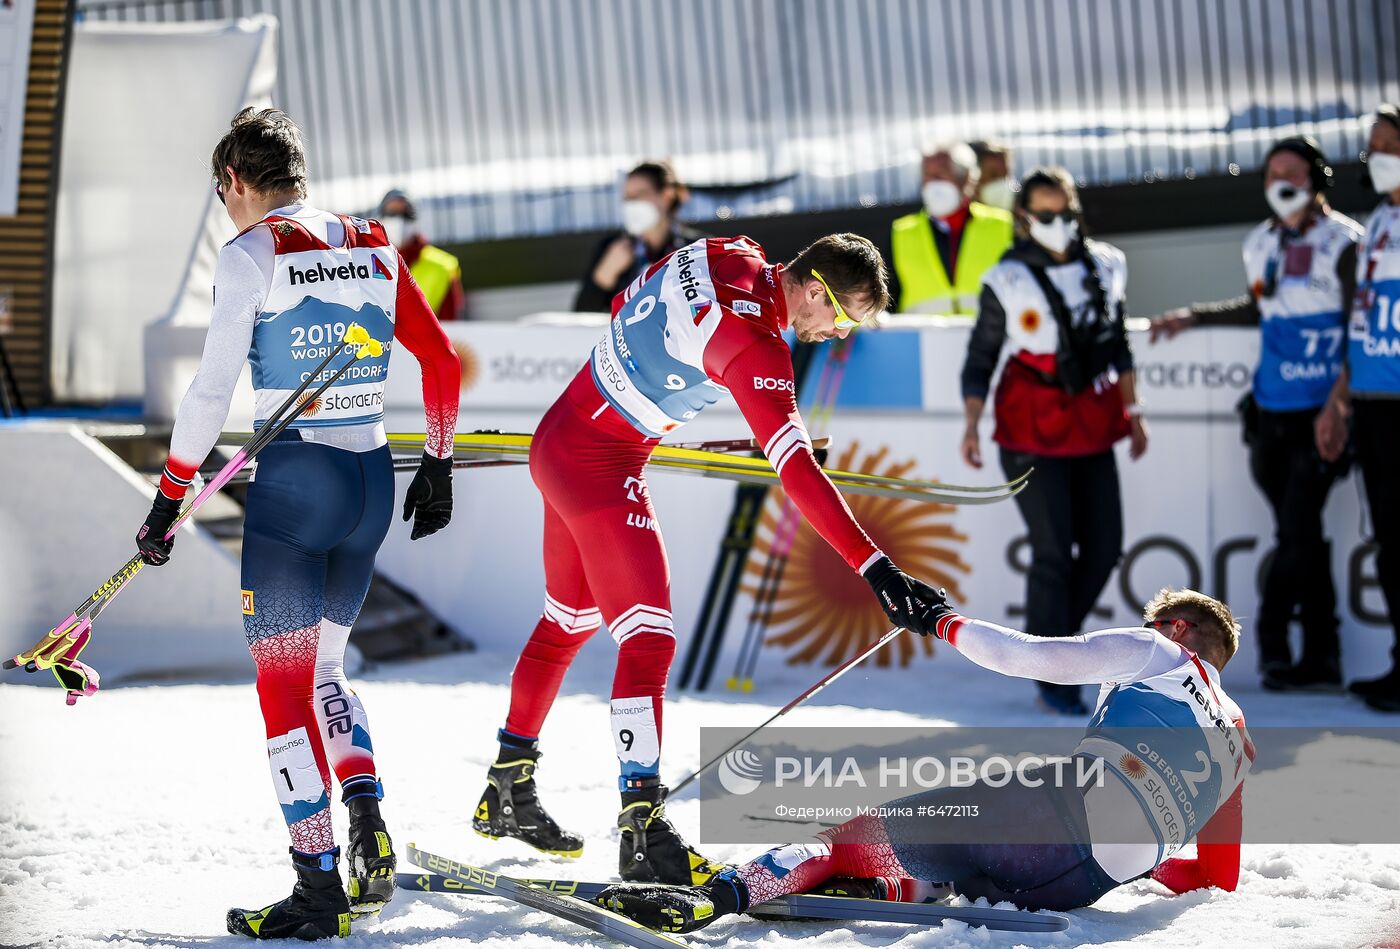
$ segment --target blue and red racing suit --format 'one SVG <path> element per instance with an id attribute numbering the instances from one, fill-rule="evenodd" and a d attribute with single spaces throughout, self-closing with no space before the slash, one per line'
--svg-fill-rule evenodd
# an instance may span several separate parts
<path id="1" fill-rule="evenodd" d="M 219 436 L 244 362 L 251 363 L 258 427 L 332 350 L 352 321 L 386 344 L 382 357 L 359 360 L 261 453 L 248 495 L 243 548 L 241 606 L 248 642 L 255 664 L 273 783 L 296 850 L 313 855 L 335 847 L 329 808 L 332 769 L 346 798 L 380 793 L 365 710 L 343 674 L 344 649 L 370 582 L 375 556 L 390 524 L 394 473 L 381 419 L 391 340 L 406 344 L 422 364 L 428 452 L 448 458 L 456 422 L 460 367 L 453 350 L 417 285 L 378 223 L 295 205 L 274 210 L 221 249 L 215 275 L 215 304 L 200 368 L 176 415 L 170 457 L 159 490 L 178 501 Z"/>
<path id="2" fill-rule="evenodd" d="M 822 833 L 813 841 L 779 847 L 721 876 L 740 884 L 751 905 L 789 893 L 811 890 L 832 876 L 884 879 L 891 898 L 919 901 L 928 894 L 927 883 L 945 885 L 963 896 L 1048 910 L 1087 906 L 1118 885 L 1148 872 L 1177 893 L 1210 885 L 1233 891 L 1239 878 L 1243 785 L 1256 753 L 1240 710 L 1220 685 L 1218 670 L 1181 645 L 1148 628 L 1109 629 L 1073 637 L 1046 639 L 951 614 L 940 621 L 939 635 L 976 664 L 1009 675 L 1064 684 L 1101 683 L 1098 706 L 1073 756 L 1099 768 L 1100 779 L 1081 783 L 1056 779 L 1050 766 L 968 787 L 945 786 L 892 801 L 881 813 L 861 816 Z M 963 827 L 954 827 L 941 814 L 963 808 Z M 1193 839 L 1197 845 L 1196 857 L 1173 856 Z"/>

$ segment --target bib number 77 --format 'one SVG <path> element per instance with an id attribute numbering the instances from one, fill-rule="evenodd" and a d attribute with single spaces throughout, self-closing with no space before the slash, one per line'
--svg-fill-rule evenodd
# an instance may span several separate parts
<path id="1" fill-rule="evenodd" d="M 1305 342 L 1304 359 L 1311 359 L 1317 357 L 1320 342 L 1325 338 L 1327 347 L 1325 358 L 1334 358 L 1339 350 L 1343 335 L 1342 327 L 1338 326 L 1324 329 L 1301 329 L 1300 333 Z"/>

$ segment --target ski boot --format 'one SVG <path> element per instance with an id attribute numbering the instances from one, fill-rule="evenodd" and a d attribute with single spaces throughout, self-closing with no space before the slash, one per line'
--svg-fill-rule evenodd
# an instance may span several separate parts
<path id="1" fill-rule="evenodd" d="M 356 918 L 379 913 L 394 895 L 396 860 L 391 840 L 380 814 L 379 805 L 383 792 L 379 781 L 354 781 L 343 789 L 343 800 L 350 812 L 347 891 L 352 914 Z"/>
<path id="2" fill-rule="evenodd" d="M 740 912 L 747 907 L 747 890 L 741 881 L 724 876 L 711 885 L 697 886 L 672 886 L 642 883 L 622 883 L 607 887 L 596 899 L 599 904 L 646 927 L 664 932 L 689 933 L 705 927 L 722 917 Z"/>
<path id="3" fill-rule="evenodd" d="M 247 936 L 256 939 L 275 939 L 294 938 L 306 940 L 349 936 L 351 928 L 351 912 L 338 869 L 340 850 L 336 848 L 323 854 L 310 855 L 291 850 L 297 881 L 289 897 L 258 910 L 230 909 L 226 917 L 226 927 L 231 934 Z"/>
<path id="4" fill-rule="evenodd" d="M 664 814 L 667 789 L 656 776 L 624 778 L 625 788 L 622 793 L 622 807 L 617 824 L 620 831 L 619 873 L 623 881 L 698 886 L 708 883 L 727 866 L 710 861 L 695 851 L 679 834 Z"/>
<path id="5" fill-rule="evenodd" d="M 583 840 L 579 835 L 561 829 L 544 809 L 538 799 L 534 773 L 540 754 L 533 742 L 527 748 L 502 744 L 497 760 L 488 771 L 488 784 L 478 804 L 472 820 L 472 827 L 479 835 L 493 839 L 513 837 L 545 853 L 572 858 L 582 856 Z"/>

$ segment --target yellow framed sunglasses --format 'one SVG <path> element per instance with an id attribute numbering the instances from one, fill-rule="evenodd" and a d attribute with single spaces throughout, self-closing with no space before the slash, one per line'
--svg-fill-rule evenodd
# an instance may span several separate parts
<path id="1" fill-rule="evenodd" d="M 823 286 L 833 306 L 835 313 L 835 327 L 839 329 L 853 329 L 861 325 L 864 320 L 858 320 L 850 316 L 845 310 L 828 284 L 819 272 L 814 269 L 810 272 Z"/>

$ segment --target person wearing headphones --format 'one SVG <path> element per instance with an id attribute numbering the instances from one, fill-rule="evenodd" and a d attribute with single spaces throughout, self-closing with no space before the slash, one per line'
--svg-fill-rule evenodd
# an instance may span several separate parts
<path id="1" fill-rule="evenodd" d="M 1254 375 L 1252 394 L 1240 403 L 1251 473 L 1274 513 L 1276 549 L 1267 567 L 1256 624 L 1262 685 L 1270 690 L 1340 691 L 1341 681 L 1336 593 L 1332 575 L 1330 546 L 1323 532 L 1322 514 L 1332 483 L 1347 470 L 1345 458 L 1324 459 L 1314 443 L 1314 421 L 1341 373 L 1345 356 L 1346 315 L 1356 288 L 1356 255 L 1362 227 L 1330 207 L 1324 195 L 1333 182 L 1333 171 L 1316 141 L 1307 135 L 1281 139 L 1268 151 L 1264 172 L 1264 197 L 1273 213 L 1248 234 L 1242 247 L 1248 292 L 1232 300 L 1194 304 L 1162 314 L 1152 322 L 1151 339 L 1170 338 L 1189 326 L 1258 326 L 1262 335 L 1260 359 Z M 1302 626 L 1302 655 L 1295 665 L 1289 642 L 1289 625 L 1296 611 Z"/>

